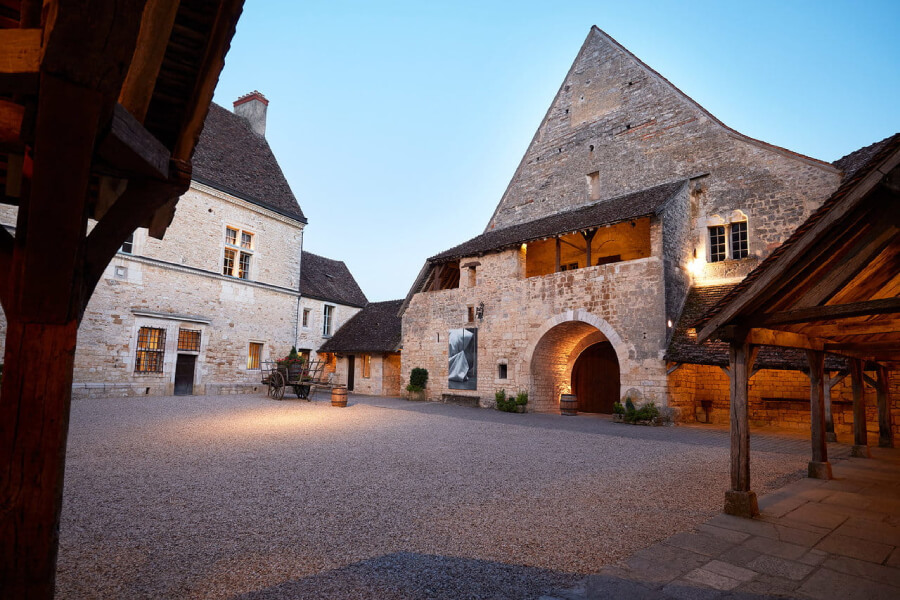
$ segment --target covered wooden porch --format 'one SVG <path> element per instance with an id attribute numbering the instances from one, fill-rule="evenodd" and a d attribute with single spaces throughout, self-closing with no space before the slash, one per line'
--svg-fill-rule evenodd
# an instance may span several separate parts
<path id="1" fill-rule="evenodd" d="M 808 363 L 810 383 L 811 458 L 808 471 L 810 478 L 831 479 L 826 433 L 826 389 L 833 380 L 825 374 L 825 354 L 841 355 L 848 360 L 853 392 L 853 455 L 869 457 L 865 411 L 864 385 L 866 380 L 877 388 L 879 446 L 894 447 L 889 374 L 900 366 L 900 238 L 897 231 L 900 224 L 900 133 L 864 150 L 838 190 L 783 244 L 697 324 L 699 342 L 716 338 L 729 343 L 731 447 L 731 489 L 726 494 L 725 513 L 749 517 L 759 513 L 750 478 L 748 405 L 748 387 L 757 353 L 761 345 L 804 349 Z"/>

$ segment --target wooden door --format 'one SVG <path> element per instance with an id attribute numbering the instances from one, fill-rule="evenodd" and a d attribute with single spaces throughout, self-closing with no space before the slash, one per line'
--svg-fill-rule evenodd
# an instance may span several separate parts
<path id="1" fill-rule="evenodd" d="M 348 372 L 347 387 L 348 391 L 354 391 L 355 375 L 355 355 L 348 355 Z"/>
<path id="2" fill-rule="evenodd" d="M 178 354 L 177 359 L 175 372 L 174 391 L 175 395 L 192 395 L 193 391 L 195 365 L 197 356 L 192 354 Z"/>
<path id="3" fill-rule="evenodd" d="M 577 359 L 573 368 L 572 377 L 572 388 L 577 397 L 578 403 L 578 411 L 592 413 L 612 413 L 614 403 L 619 399 L 620 383 L 620 377 L 618 361 L 614 350 L 609 342 L 600 342 L 585 349 Z"/>

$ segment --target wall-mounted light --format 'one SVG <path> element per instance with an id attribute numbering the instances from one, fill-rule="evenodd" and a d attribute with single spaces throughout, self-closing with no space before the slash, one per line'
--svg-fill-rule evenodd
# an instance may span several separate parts
<path id="1" fill-rule="evenodd" d="M 667 323 L 668 328 L 672 328 L 673 326 L 673 322 L 670 318 L 669 320 L 668 318 Z"/>
<path id="2" fill-rule="evenodd" d="M 483 319 L 484 311 L 484 302 L 480 302 L 476 308 L 476 317 L 479 321 Z"/>
<path id="3" fill-rule="evenodd" d="M 695 277 L 702 275 L 704 271 L 705 267 L 705 262 L 703 259 L 698 257 L 688 262 L 687 266 L 687 270 Z"/>

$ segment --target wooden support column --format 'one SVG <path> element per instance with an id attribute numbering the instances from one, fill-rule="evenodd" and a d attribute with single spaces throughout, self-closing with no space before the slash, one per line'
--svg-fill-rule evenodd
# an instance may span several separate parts
<path id="1" fill-rule="evenodd" d="M 825 434 L 826 442 L 837 442 L 834 426 L 831 396 L 833 387 L 846 377 L 848 371 L 839 371 L 832 377 L 827 371 L 824 380 L 825 421 Z"/>
<path id="2" fill-rule="evenodd" d="M 893 448 L 894 444 L 891 411 L 890 382 L 888 369 L 882 365 L 878 365 L 876 370 L 877 380 L 877 401 L 879 421 L 879 447 L 889 448 Z"/>
<path id="3" fill-rule="evenodd" d="M 854 439 L 851 456 L 867 458 L 871 455 L 868 447 L 864 380 L 863 363 L 860 359 L 849 358 L 853 400 L 853 431 Z"/>
<path id="4" fill-rule="evenodd" d="M 807 350 L 807 356 L 809 364 L 810 392 L 810 406 L 812 458 L 808 466 L 808 474 L 809 478 L 832 479 L 831 467 L 827 455 L 827 446 L 825 436 L 824 385 L 825 376 L 824 367 L 824 352 L 812 350 Z"/>
<path id="5" fill-rule="evenodd" d="M 730 476 L 732 489 L 726 492 L 724 512 L 735 516 L 752 517 L 759 514 L 756 494 L 750 488 L 749 423 L 749 376 L 756 354 L 756 348 L 751 346 L 745 341 L 731 341 L 729 351 L 730 406 L 731 462 Z"/>
<path id="6" fill-rule="evenodd" d="M 586 243 L 586 267 L 592 266 L 591 247 L 592 240 L 595 235 L 597 230 L 593 229 L 582 233 Z"/>
<path id="7" fill-rule="evenodd" d="M 561 241 L 558 235 L 555 239 L 555 272 L 560 272 L 561 264 Z"/>

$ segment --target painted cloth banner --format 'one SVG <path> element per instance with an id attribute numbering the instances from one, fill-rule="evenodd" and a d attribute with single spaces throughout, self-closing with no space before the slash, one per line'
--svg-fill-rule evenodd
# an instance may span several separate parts
<path id="1" fill-rule="evenodd" d="M 477 390 L 477 328 L 462 328 L 449 331 L 449 347 L 448 384 L 450 389 L 469 390 Z"/>

